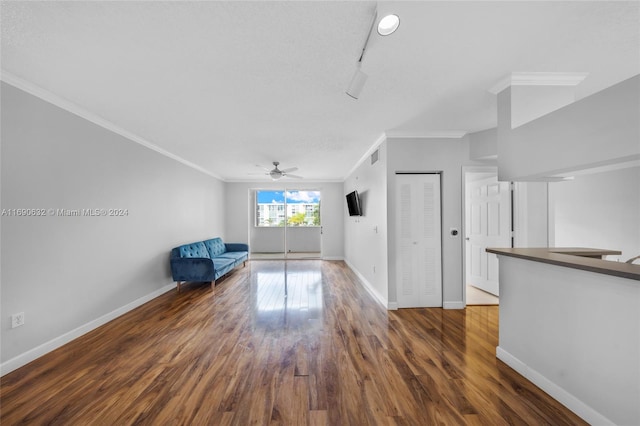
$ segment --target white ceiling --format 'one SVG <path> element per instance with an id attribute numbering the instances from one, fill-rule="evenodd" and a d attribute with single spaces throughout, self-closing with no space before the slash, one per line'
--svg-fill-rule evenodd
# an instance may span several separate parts
<path id="1" fill-rule="evenodd" d="M 399 136 L 424 136 L 453 131 L 473 132 L 496 126 L 495 96 L 487 91 L 510 72 L 589 72 L 588 77 L 577 89 L 579 99 L 640 73 L 640 2 L 480 2 L 313 2 L 190 2 L 21 2 L 1 2 L 2 45 L 1 64 L 3 71 L 64 99 L 178 157 L 226 180 L 256 180 L 256 163 L 267 166 L 277 159 L 283 168 L 300 167 L 296 173 L 314 181 L 342 180 L 383 133 Z M 353 73 L 376 7 L 380 17 L 392 11 L 402 18 L 399 30 L 387 38 L 372 34 L 362 68 L 370 76 L 358 101 L 344 94 Z"/>

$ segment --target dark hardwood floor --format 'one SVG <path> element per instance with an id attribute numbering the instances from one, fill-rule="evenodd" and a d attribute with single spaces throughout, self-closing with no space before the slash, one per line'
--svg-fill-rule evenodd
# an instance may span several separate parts
<path id="1" fill-rule="evenodd" d="M 189 284 L 179 293 L 171 291 L 2 378 L 0 387 L 1 425 L 118 425 L 137 424 L 160 425 L 247 425 L 251 424 L 322 425 L 462 425 L 574 425 L 583 421 L 494 357 L 498 338 L 498 306 L 473 306 L 465 310 L 413 309 L 387 311 L 375 302 L 344 263 L 313 260 L 252 261 L 217 284 L 214 294 L 208 284 Z"/>

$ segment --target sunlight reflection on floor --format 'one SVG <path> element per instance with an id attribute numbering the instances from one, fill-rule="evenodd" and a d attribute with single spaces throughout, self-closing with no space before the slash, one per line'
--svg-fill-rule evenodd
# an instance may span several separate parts
<path id="1" fill-rule="evenodd" d="M 263 323 L 269 323 L 280 326 L 284 323 L 293 326 L 303 326 L 311 320 L 322 318 L 323 300 L 321 261 L 312 261 L 296 260 L 294 261 L 270 262 L 257 262 L 252 264 L 253 272 L 252 285 L 255 289 L 255 306 L 258 322 Z"/>

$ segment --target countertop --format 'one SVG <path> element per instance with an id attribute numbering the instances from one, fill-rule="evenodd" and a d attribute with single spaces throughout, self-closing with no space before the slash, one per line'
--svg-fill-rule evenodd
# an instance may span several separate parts
<path id="1" fill-rule="evenodd" d="M 609 261 L 598 258 L 604 255 L 620 255 L 621 251 L 589 248 L 576 248 L 572 247 L 564 248 L 543 247 L 545 248 L 487 248 L 486 251 L 493 254 L 518 258 L 576 269 L 626 278 L 640 281 L 640 265 L 629 264 L 620 262 Z"/>

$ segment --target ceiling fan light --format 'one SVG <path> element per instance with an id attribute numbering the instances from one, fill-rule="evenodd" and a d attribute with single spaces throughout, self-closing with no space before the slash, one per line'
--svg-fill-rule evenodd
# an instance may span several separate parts
<path id="1" fill-rule="evenodd" d="M 269 174 L 272 180 L 276 181 L 282 177 L 282 173 L 274 170 L 275 171 L 271 171 Z"/>
<path id="2" fill-rule="evenodd" d="M 377 29 L 378 33 L 382 36 L 386 36 L 391 34 L 396 31 L 399 26 L 400 22 L 399 17 L 393 13 L 382 18 L 379 22 Z"/>

